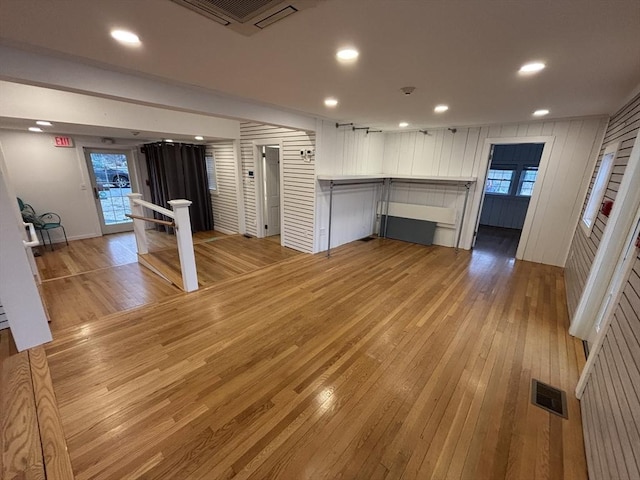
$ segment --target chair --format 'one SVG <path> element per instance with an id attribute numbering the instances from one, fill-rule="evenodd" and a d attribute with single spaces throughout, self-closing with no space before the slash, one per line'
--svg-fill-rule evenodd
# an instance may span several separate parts
<path id="1" fill-rule="evenodd" d="M 54 250 L 50 235 L 50 231 L 59 228 L 61 228 L 63 232 L 66 244 L 68 245 L 68 241 L 65 228 L 61 223 L 61 218 L 57 213 L 49 212 L 38 215 L 31 205 L 24 203 L 21 198 L 17 198 L 18 203 L 22 217 L 24 222 L 33 224 L 36 231 L 40 233 L 43 245 L 46 247 L 46 243 L 44 237 L 44 233 L 46 233 L 48 238 L 51 251 Z"/>

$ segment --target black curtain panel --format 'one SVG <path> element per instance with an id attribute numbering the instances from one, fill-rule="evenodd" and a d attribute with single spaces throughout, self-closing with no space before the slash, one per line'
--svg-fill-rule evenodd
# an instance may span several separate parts
<path id="1" fill-rule="evenodd" d="M 190 208 L 192 232 L 213 230 L 213 218 L 205 156 L 205 146 L 188 144 L 163 142 L 143 145 L 148 168 L 152 202 L 169 209 L 168 201 L 175 199 L 186 199 L 193 202 Z"/>

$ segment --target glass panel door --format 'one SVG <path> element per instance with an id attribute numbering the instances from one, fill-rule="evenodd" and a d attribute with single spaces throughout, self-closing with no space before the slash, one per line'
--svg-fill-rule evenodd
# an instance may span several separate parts
<path id="1" fill-rule="evenodd" d="M 134 228 L 132 220 L 124 215 L 131 214 L 129 200 L 127 194 L 132 192 L 133 178 L 133 168 L 130 168 L 132 158 L 130 150 L 109 150 L 85 149 L 85 154 L 88 166 L 97 207 L 101 222 L 102 234 L 130 231 Z"/>

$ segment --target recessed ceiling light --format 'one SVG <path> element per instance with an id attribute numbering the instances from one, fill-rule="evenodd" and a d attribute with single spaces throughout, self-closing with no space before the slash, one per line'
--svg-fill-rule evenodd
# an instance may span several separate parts
<path id="1" fill-rule="evenodd" d="M 343 48 L 345 49 L 340 49 L 336 54 L 336 58 L 337 56 L 338 60 L 347 62 L 351 61 L 355 61 L 358 57 L 359 53 L 356 49 L 352 48 Z"/>
<path id="2" fill-rule="evenodd" d="M 438 105 L 434 108 L 434 112 L 438 113 L 442 113 L 448 110 L 450 108 L 446 105 Z"/>
<path id="3" fill-rule="evenodd" d="M 32 132 L 43 132 L 43 130 L 41 128 L 37 127 L 29 127 L 29 129 L 28 130 Z"/>
<path id="4" fill-rule="evenodd" d="M 541 109 L 534 111 L 533 115 L 536 116 L 544 116 L 550 113 L 551 112 L 547 109 Z"/>
<path id="5" fill-rule="evenodd" d="M 204 137 L 202 136 L 195 136 L 195 140 L 199 141 L 203 141 L 204 139 Z"/>
<path id="6" fill-rule="evenodd" d="M 400 122 L 398 127 L 405 128 L 409 126 L 409 123 L 407 122 Z"/>
<path id="7" fill-rule="evenodd" d="M 124 30 L 111 30 L 111 36 L 118 41 L 123 44 L 131 46 L 137 46 L 141 44 L 141 42 L 138 36 L 132 32 Z"/>
<path id="8" fill-rule="evenodd" d="M 529 74 L 538 72 L 544 69 L 546 65 L 544 63 L 540 62 L 533 62 L 522 65 L 519 71 L 519 73 L 525 74 Z"/>
<path id="9" fill-rule="evenodd" d="M 338 100 L 334 98 L 326 98 L 324 101 L 325 106 L 330 107 L 334 107 L 338 105 Z"/>
<path id="10" fill-rule="evenodd" d="M 164 141 L 168 143 L 172 143 L 175 141 L 172 139 L 165 139 Z"/>
<path id="11" fill-rule="evenodd" d="M 36 124 L 42 126 L 52 126 L 52 123 L 47 121 L 36 121 Z"/>

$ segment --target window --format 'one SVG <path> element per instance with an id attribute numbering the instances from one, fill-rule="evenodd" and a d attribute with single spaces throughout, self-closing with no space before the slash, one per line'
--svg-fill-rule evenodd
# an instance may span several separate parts
<path id="1" fill-rule="evenodd" d="M 532 195 L 534 184 L 536 180 L 538 172 L 538 167 L 530 166 L 525 168 L 521 171 L 517 195 L 520 196 L 525 196 L 529 197 Z"/>
<path id="2" fill-rule="evenodd" d="M 606 147 L 602 157 L 602 160 L 590 193 L 582 218 L 582 225 L 587 234 L 590 235 L 604 196 L 614 164 L 614 160 L 618 146 L 617 142 Z"/>
<path id="3" fill-rule="evenodd" d="M 486 186 L 486 193 L 498 195 L 509 195 L 515 171 L 514 169 L 490 169 L 487 177 Z"/>
<path id="4" fill-rule="evenodd" d="M 213 156 L 205 156 L 206 163 L 208 180 L 209 184 L 209 190 L 217 192 L 217 180 L 216 175 L 215 160 Z"/>

